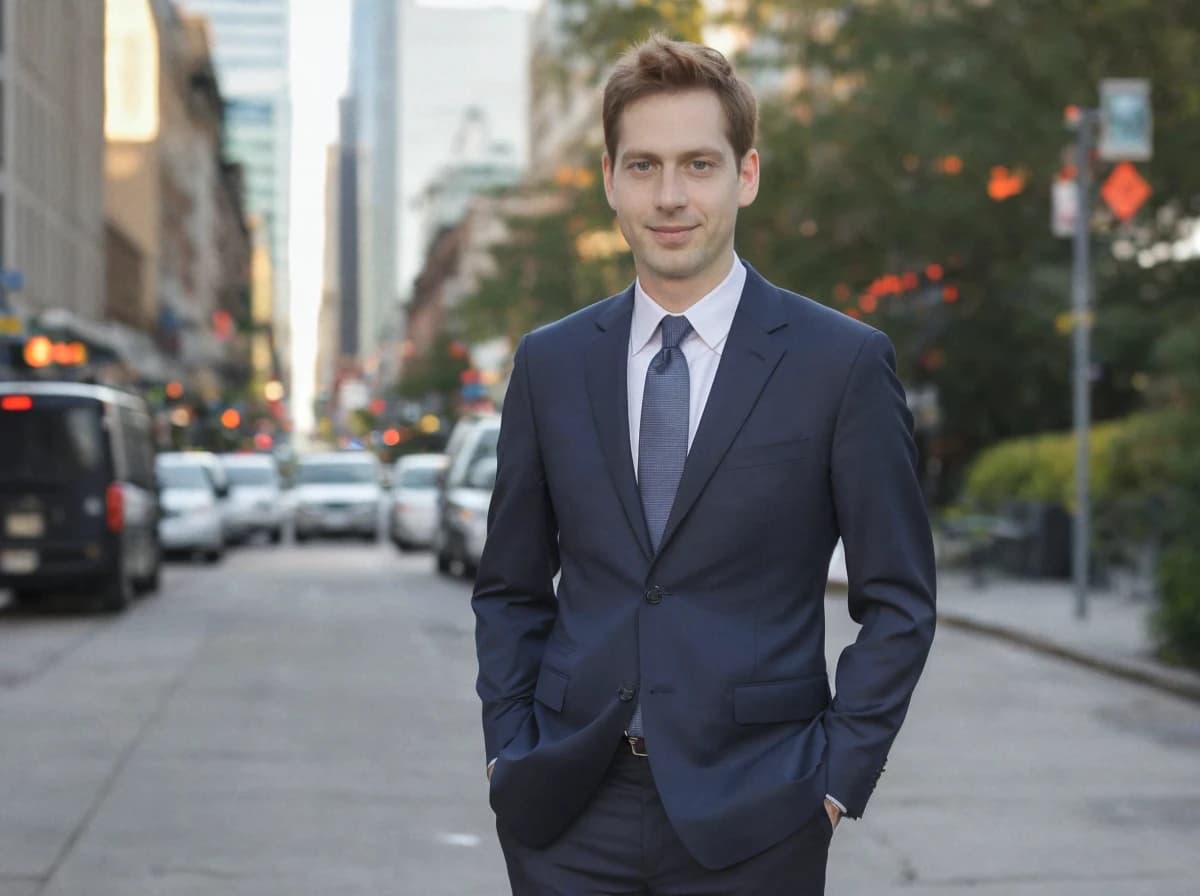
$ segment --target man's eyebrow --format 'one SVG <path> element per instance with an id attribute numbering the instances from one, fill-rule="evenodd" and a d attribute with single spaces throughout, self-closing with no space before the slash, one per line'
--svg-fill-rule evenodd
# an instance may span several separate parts
<path id="1" fill-rule="evenodd" d="M 631 148 L 620 153 L 620 162 L 625 163 L 632 159 L 644 160 L 657 162 L 662 160 L 658 154 L 650 151 Z M 698 147 L 681 153 L 678 156 L 684 160 L 689 160 L 701 157 L 721 157 L 723 153 L 719 147 Z"/>

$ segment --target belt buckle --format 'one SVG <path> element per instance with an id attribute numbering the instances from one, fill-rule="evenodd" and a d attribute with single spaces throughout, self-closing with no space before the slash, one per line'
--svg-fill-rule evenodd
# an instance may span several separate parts
<path id="1" fill-rule="evenodd" d="M 627 736 L 627 740 L 630 746 L 632 754 L 638 757 L 647 758 L 648 754 L 644 749 L 645 740 L 644 737 Z M 639 742 L 643 745 L 643 749 L 639 753 Z"/>

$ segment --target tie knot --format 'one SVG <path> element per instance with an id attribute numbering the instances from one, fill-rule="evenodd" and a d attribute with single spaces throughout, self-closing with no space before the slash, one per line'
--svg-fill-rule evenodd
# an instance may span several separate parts
<path id="1" fill-rule="evenodd" d="M 681 342 L 692 329 L 691 325 L 686 316 L 667 315 L 661 319 L 662 349 L 673 349 L 678 348 Z"/>

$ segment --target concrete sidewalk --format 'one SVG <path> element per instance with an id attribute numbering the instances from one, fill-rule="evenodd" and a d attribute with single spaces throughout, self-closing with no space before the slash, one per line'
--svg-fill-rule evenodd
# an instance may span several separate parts
<path id="1" fill-rule="evenodd" d="M 1133 599 L 1115 590 L 1093 590 L 1090 595 L 1088 616 L 1081 620 L 1075 617 L 1074 594 L 1070 583 L 993 578 L 981 586 L 975 586 L 966 572 L 940 569 L 938 583 L 938 615 L 941 623 L 1001 638 L 1129 680 L 1146 684 L 1200 703 L 1200 673 L 1167 665 L 1155 659 L 1148 625 L 1151 603 Z"/>

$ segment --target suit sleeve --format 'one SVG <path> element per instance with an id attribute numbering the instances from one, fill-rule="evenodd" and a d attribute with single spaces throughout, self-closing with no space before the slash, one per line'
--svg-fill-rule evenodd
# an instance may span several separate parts
<path id="1" fill-rule="evenodd" d="M 557 527 L 545 477 L 533 410 L 527 336 L 518 348 L 503 408 L 498 448 L 498 472 L 489 510 L 487 539 L 478 570 L 472 604 L 476 619 L 476 641 L 478 664 L 477 691 L 481 699 L 486 759 L 492 759 L 511 742 L 528 718 L 545 644 L 558 612 L 553 583 L 559 565 Z"/>
<path id="2" fill-rule="evenodd" d="M 846 556 L 849 614 L 861 626 L 856 641 L 842 652 L 836 669 L 836 696 L 824 719 L 828 744 L 827 791 L 846 804 L 848 817 L 860 817 L 885 765 L 888 752 L 906 716 L 910 699 L 930 650 L 935 628 L 935 567 L 930 527 L 918 479 L 912 421 L 898 377 L 891 343 L 882 333 L 872 332 L 864 341 L 849 374 L 836 422 L 831 465 L 834 502 Z"/>

